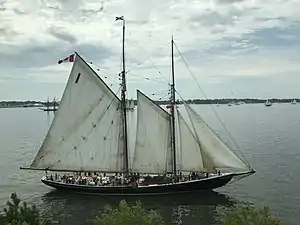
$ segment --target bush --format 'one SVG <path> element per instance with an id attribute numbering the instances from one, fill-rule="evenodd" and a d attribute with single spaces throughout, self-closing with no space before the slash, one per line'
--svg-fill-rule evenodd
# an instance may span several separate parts
<path id="1" fill-rule="evenodd" d="M 164 223 L 162 218 L 159 214 L 152 210 L 150 211 L 143 209 L 140 202 L 130 206 L 128 204 L 124 199 L 119 204 L 118 208 L 114 209 L 108 206 L 105 207 L 104 211 L 97 216 L 91 222 L 95 225 L 163 225 Z M 26 202 L 22 204 L 16 193 L 11 193 L 11 201 L 6 202 L 8 207 L 4 209 L 4 215 L 0 216 L 0 225 L 47 225 L 51 224 L 50 219 L 44 215 L 40 214 L 36 206 L 28 206 Z M 280 221 L 274 218 L 270 215 L 269 208 L 265 207 L 261 209 L 256 209 L 249 205 L 237 205 L 218 218 L 221 225 L 281 225 Z"/>
<path id="2" fill-rule="evenodd" d="M 138 202 L 134 205 L 130 206 L 128 204 L 125 200 L 123 200 L 119 203 L 119 207 L 117 209 L 113 209 L 109 206 L 105 207 L 104 212 L 99 215 L 93 220 L 92 221 L 94 225 L 121 225 L 119 224 L 126 225 L 163 225 L 164 223 L 162 217 L 154 211 L 153 210 L 149 211 L 147 211 L 143 209 L 140 202 Z"/>
<path id="3" fill-rule="evenodd" d="M 223 225 L 281 225 L 280 221 L 272 217 L 267 206 L 261 209 L 256 209 L 253 207 L 249 205 L 237 205 L 234 207 L 228 212 L 224 215 L 219 218 L 220 223 Z"/>
<path id="4" fill-rule="evenodd" d="M 11 201 L 9 201 L 5 204 L 9 207 L 8 208 L 4 208 L 4 215 L 0 216 L 0 224 L 11 225 L 46 225 L 50 224 L 50 220 L 44 216 L 40 216 L 40 214 L 38 210 L 35 205 L 31 206 L 29 206 L 25 201 L 21 206 L 21 202 L 16 193 L 12 193 L 11 196 Z"/>

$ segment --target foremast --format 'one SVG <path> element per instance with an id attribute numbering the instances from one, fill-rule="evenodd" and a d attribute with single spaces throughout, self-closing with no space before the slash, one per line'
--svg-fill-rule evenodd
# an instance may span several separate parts
<path id="1" fill-rule="evenodd" d="M 122 20 L 123 24 L 122 45 L 122 70 L 120 74 L 121 76 L 122 81 L 121 86 L 122 84 L 121 97 L 121 104 L 123 119 L 123 137 L 124 141 L 123 143 L 124 147 L 123 151 L 124 155 L 124 170 L 125 174 L 128 174 L 129 170 L 128 155 L 128 144 L 127 125 L 126 98 L 126 80 L 125 61 L 125 21 L 124 16 L 120 16 L 122 17 L 116 17 L 116 21 L 121 20 Z"/>
<path id="2" fill-rule="evenodd" d="M 175 123 L 175 103 L 176 105 L 175 98 L 175 81 L 174 62 L 174 42 L 173 37 L 172 35 L 171 45 L 172 63 L 171 68 L 172 66 L 172 74 L 171 93 L 171 99 L 170 97 L 171 103 L 171 130 L 171 144 L 173 163 L 173 174 L 175 175 L 177 174 L 176 161 L 176 148 Z"/>

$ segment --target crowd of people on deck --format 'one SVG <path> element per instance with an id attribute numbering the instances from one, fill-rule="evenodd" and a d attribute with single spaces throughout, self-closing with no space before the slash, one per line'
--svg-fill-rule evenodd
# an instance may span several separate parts
<path id="1" fill-rule="evenodd" d="M 121 173 L 117 173 L 113 176 L 109 176 L 105 173 L 96 173 L 86 172 L 82 173 L 78 173 L 70 174 L 66 174 L 60 175 L 56 173 L 53 177 L 53 175 L 47 176 L 47 179 L 53 181 L 60 182 L 68 184 L 84 185 L 103 186 L 123 186 L 134 185 L 140 182 L 142 182 L 142 179 L 138 173 L 130 174 L 129 176 L 125 176 Z"/>
<path id="2" fill-rule="evenodd" d="M 175 183 L 193 180 L 198 180 L 210 177 L 217 174 L 210 173 L 206 173 L 198 172 L 200 173 L 192 172 L 188 174 L 184 174 L 180 172 L 175 176 L 172 174 L 158 175 L 154 176 L 146 175 L 141 175 L 138 173 L 131 173 L 126 176 L 125 174 L 121 173 L 117 173 L 114 175 L 108 175 L 105 173 L 78 172 L 73 174 L 66 174 L 60 175 L 56 173 L 55 175 L 47 175 L 46 178 L 47 180 L 69 184 L 81 185 L 102 186 L 131 186 L 135 187 L 140 186 L 154 184 L 160 184 Z M 218 171 L 217 175 L 221 175 L 220 171 Z"/>

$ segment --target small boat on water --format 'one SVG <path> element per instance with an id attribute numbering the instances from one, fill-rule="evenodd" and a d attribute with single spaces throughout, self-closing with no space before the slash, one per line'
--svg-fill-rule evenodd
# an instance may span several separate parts
<path id="1" fill-rule="evenodd" d="M 172 70 L 171 99 L 166 111 L 142 92 L 137 89 L 137 102 L 136 106 L 137 114 L 135 127 L 130 126 L 128 122 L 131 115 L 126 103 L 125 59 L 123 53 L 123 63 L 121 93 L 120 99 L 77 52 L 58 62 L 72 62 L 73 66 L 57 111 L 43 143 L 30 166 L 21 169 L 46 171 L 46 175 L 41 180 L 44 184 L 61 190 L 104 195 L 151 195 L 174 194 L 211 190 L 221 187 L 236 179 L 245 177 L 255 173 L 253 168 L 230 149 L 191 106 L 184 102 L 184 108 L 188 114 L 186 119 L 176 106 L 175 96 L 176 92 L 175 85 L 174 58 L 173 50 L 174 42 L 173 37 L 171 42 L 172 58 Z M 123 52 L 124 48 L 125 22 L 123 17 L 119 17 L 118 20 L 123 20 Z M 49 176 L 48 172 L 56 172 Z M 57 175 L 61 171 L 64 175 Z"/>
<path id="2" fill-rule="evenodd" d="M 265 103 L 265 106 L 268 107 L 272 106 L 272 104 L 268 99 Z"/>
<path id="3" fill-rule="evenodd" d="M 48 97 L 46 104 L 45 102 L 45 106 L 47 107 L 39 108 L 38 108 L 39 110 L 48 112 L 52 111 L 56 112 L 57 110 L 58 103 L 57 102 L 55 98 L 55 96 L 53 100 L 51 103 Z"/>

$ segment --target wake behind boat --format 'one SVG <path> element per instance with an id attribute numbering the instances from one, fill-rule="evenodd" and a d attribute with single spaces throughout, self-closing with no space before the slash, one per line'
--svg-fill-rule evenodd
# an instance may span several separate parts
<path id="1" fill-rule="evenodd" d="M 137 109 L 136 126 L 129 126 L 133 111 L 129 110 L 126 98 L 126 86 L 124 48 L 125 22 L 123 17 L 117 18 L 123 21 L 123 63 L 121 93 L 121 100 L 116 95 L 77 52 L 58 63 L 70 61 L 74 63 L 59 106 L 44 141 L 30 167 L 20 169 L 45 170 L 47 174 L 41 181 L 45 184 L 61 190 L 108 195 L 142 195 L 173 194 L 216 189 L 227 184 L 235 178 L 242 178 L 255 172 L 252 168 L 234 153 L 206 123 L 195 111 L 192 107 L 184 102 L 184 108 L 187 112 L 188 118 L 183 117 L 175 102 L 175 87 L 174 56 L 173 52 L 174 40 L 171 41 L 172 53 L 172 70 L 171 99 L 166 111 L 138 89 L 136 111 Z M 48 174 L 48 171 L 61 172 L 65 174 Z M 130 152 L 135 157 L 129 158 Z"/>

